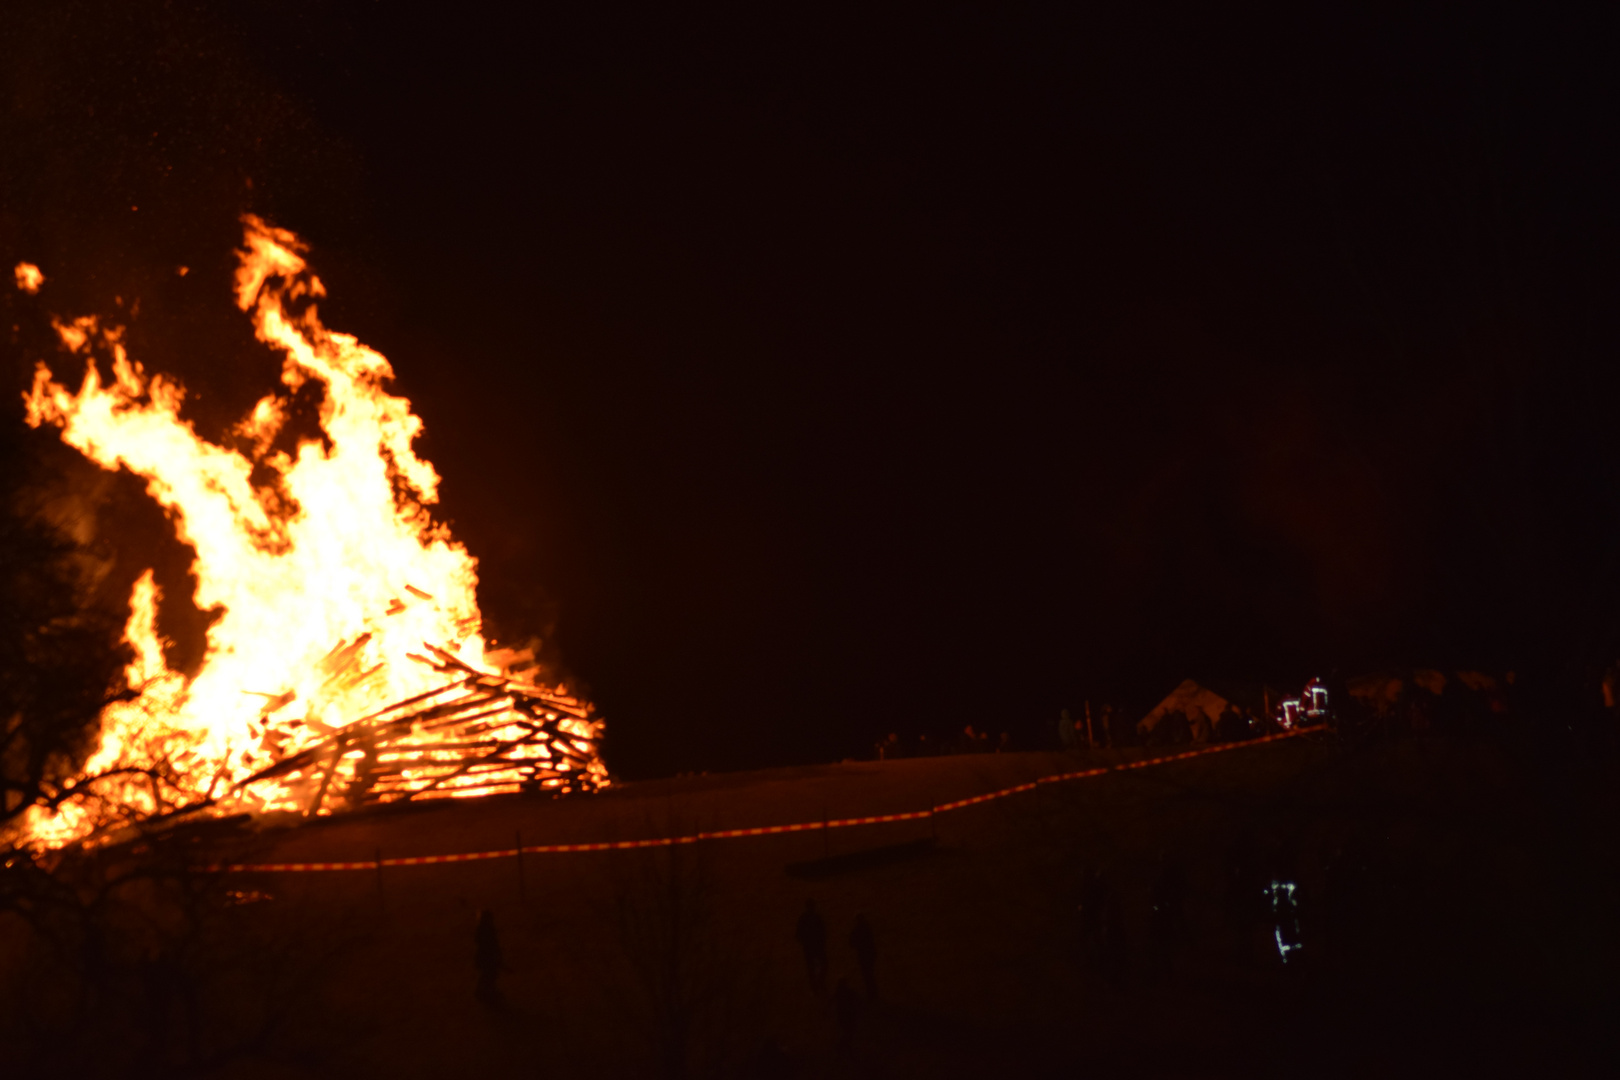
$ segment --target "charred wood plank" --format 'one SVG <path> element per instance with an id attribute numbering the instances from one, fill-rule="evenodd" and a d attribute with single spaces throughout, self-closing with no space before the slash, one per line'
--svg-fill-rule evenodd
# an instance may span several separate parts
<path id="1" fill-rule="evenodd" d="M 456 680 L 440 687 L 391 704 L 377 711 L 357 719 L 354 723 L 363 723 L 375 720 L 389 713 L 443 693 L 449 690 L 466 685 L 466 680 Z"/>
<path id="2" fill-rule="evenodd" d="M 319 787 L 312 801 L 305 811 L 305 816 L 313 816 L 318 812 L 341 757 L 339 753 L 333 753 L 327 762 Z"/>
<path id="3" fill-rule="evenodd" d="M 511 711 L 509 699 L 504 695 L 488 699 L 470 708 L 474 708 L 480 711 L 470 712 L 465 709 L 453 715 L 448 715 L 420 725 L 423 730 L 435 731 L 470 723 Z M 499 702 L 491 708 L 485 708 L 492 702 Z"/>
<path id="4" fill-rule="evenodd" d="M 378 729 L 390 732 L 407 730 L 419 726 L 430 726 L 443 719 L 456 717 L 461 713 L 481 708 L 495 701 L 505 701 L 507 694 L 471 694 L 470 695 L 391 719 L 378 726 Z"/>
<path id="5" fill-rule="evenodd" d="M 491 673 L 478 671 L 447 650 L 423 641 L 423 646 L 427 649 L 445 665 L 456 668 L 475 676 L 486 676 Z"/>
<path id="6" fill-rule="evenodd" d="M 475 759 L 470 759 L 464 763 L 454 772 L 449 775 L 432 781 L 428 786 L 416 794 L 420 794 L 441 787 L 445 782 L 463 774 L 477 765 L 503 753 L 512 746 L 519 745 L 516 743 L 512 743 L 481 758 Z"/>

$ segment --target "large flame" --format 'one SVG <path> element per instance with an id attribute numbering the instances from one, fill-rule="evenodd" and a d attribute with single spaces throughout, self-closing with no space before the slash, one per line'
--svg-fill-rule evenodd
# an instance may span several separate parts
<path id="1" fill-rule="evenodd" d="M 468 666 L 485 663 L 474 558 L 425 509 L 437 500 L 438 474 L 411 448 L 422 427 L 407 400 L 384 391 L 393 373 L 385 357 L 320 323 L 313 300 L 326 294 L 295 235 L 248 216 L 235 284 L 237 304 L 251 315 L 259 339 L 283 354 L 283 392 L 265 396 L 235 430 L 241 450 L 211 444 L 180 416 L 185 391 L 171 379 L 146 373 L 127 353 L 120 329 L 86 318 L 56 326 L 70 351 L 110 355 L 112 380 L 105 383 L 92 357 L 76 394 L 61 386 L 42 362 L 26 400 L 28 423 L 58 425 L 63 440 L 106 469 L 126 468 L 146 480 L 148 492 L 171 514 L 179 539 L 195 548 L 196 606 L 220 613 L 209 629 L 202 669 L 189 680 L 166 666 L 154 623 L 158 594 L 149 572 L 134 587 L 127 638 L 137 654 L 127 673 L 139 696 L 104 711 L 100 745 L 83 768 L 87 778 L 128 769 L 102 785 L 137 816 L 169 809 L 157 785 L 138 771 L 160 760 L 182 775 L 180 799 L 205 800 L 382 706 L 444 685 L 442 670 L 416 661 L 431 642 Z M 325 441 L 305 440 L 290 453 L 275 446 L 289 413 L 290 394 L 313 380 L 321 384 L 320 423 Z M 70 800 L 53 811 L 38 808 L 26 825 L 35 842 L 58 844 L 83 836 L 100 823 L 86 807 Z M 251 796 L 263 809 L 297 808 L 292 791 L 274 787 Z M 565 719 L 565 729 L 589 741 L 598 723 Z M 604 775 L 592 752 L 591 772 Z"/>

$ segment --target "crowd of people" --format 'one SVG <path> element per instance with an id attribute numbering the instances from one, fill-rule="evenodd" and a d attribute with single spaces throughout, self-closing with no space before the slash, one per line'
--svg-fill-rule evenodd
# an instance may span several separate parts
<path id="1" fill-rule="evenodd" d="M 1542 685 L 1528 691 L 1512 671 L 1498 677 L 1473 671 L 1447 672 L 1423 669 L 1349 679 L 1311 680 L 1291 711 L 1280 694 L 1254 692 L 1254 701 L 1228 702 L 1216 710 L 1200 706 L 1164 709 L 1145 729 L 1139 712 L 1114 703 L 1088 703 L 1078 713 L 1063 708 L 1056 723 L 1056 746 L 1069 751 L 1241 741 L 1284 731 L 1301 724 L 1324 724 L 1348 740 L 1416 735 L 1495 735 L 1534 726 L 1542 713 L 1570 716 L 1615 743 L 1620 739 L 1620 665 L 1568 687 Z M 972 723 L 953 736 L 889 734 L 872 747 L 878 760 L 1053 748 L 1050 733 L 1033 746 L 1016 744 L 1007 731 L 993 732 Z M 1312 689 L 1332 707 L 1312 708 Z"/>
<path id="2" fill-rule="evenodd" d="M 832 992 L 832 1002 L 839 1035 L 838 1049 L 841 1054 L 850 1054 L 865 1005 L 877 1000 L 876 964 L 877 954 L 876 937 L 865 913 L 857 915 L 847 939 L 847 944 L 854 956 L 865 992 L 865 1002 L 859 996 L 847 977 L 839 977 Z M 795 939 L 803 954 L 810 989 L 817 997 L 825 999 L 828 995 L 829 954 L 827 925 L 813 899 L 808 899 L 795 927 Z"/>
<path id="3" fill-rule="evenodd" d="M 1095 863 L 1069 863 L 1072 957 L 1101 987 L 1114 992 L 1171 978 L 1194 954 L 1241 967 L 1269 966 L 1293 973 L 1318 964 L 1317 956 L 1348 957 L 1372 939 L 1368 911 L 1397 892 L 1367 836 L 1352 832 L 1301 862 L 1294 842 L 1281 834 L 1262 844 L 1245 830 L 1221 845 L 1211 845 L 1195 876 L 1178 857 L 1162 851 L 1146 881 L 1130 866 L 1116 873 Z M 1470 672 L 1419 671 L 1327 683 L 1311 680 L 1299 696 L 1262 711 L 1228 702 L 1214 716 L 1161 706 L 1151 727 L 1116 705 L 1088 706 L 1079 718 L 1063 710 L 1056 730 L 1060 744 L 1070 750 L 1253 739 L 1303 724 L 1323 724 L 1343 739 L 1499 733 L 1534 724 L 1536 715 L 1572 716 L 1593 731 L 1620 726 L 1620 670 L 1591 695 L 1549 680 L 1527 690 L 1511 675 L 1499 680 Z M 857 913 L 843 934 L 834 932 L 814 899 L 808 899 L 791 930 L 803 962 L 808 990 L 834 1024 L 838 1054 L 856 1057 L 879 998 L 878 937 L 867 914 Z M 957 738 L 906 742 L 893 733 L 876 746 L 878 758 L 1008 750 L 1010 737 L 969 726 Z M 474 996 L 488 1007 L 502 1004 L 497 978 L 506 969 L 491 912 L 481 911 L 473 933 Z M 757 1075 L 784 1075 L 792 1062 L 774 1038 L 766 1041 L 755 1063 Z"/>
<path id="4" fill-rule="evenodd" d="M 1357 874 L 1366 860 L 1358 848 L 1335 851 L 1324 874 L 1329 895 L 1307 913 L 1307 895 L 1300 883 L 1294 846 L 1286 841 L 1265 850 L 1245 831 L 1228 845 L 1221 858 L 1221 882 L 1218 892 L 1199 896 L 1180 860 L 1161 852 L 1142 917 L 1129 921 L 1126 902 L 1106 871 L 1088 864 L 1080 869 L 1075 921 L 1078 957 L 1107 987 L 1122 991 L 1134 973 L 1154 982 L 1169 976 L 1193 938 L 1189 910 L 1200 904 L 1212 909 L 1225 940 L 1221 950 L 1237 966 L 1274 965 L 1296 970 L 1307 961 L 1306 928 L 1327 928 L 1333 913 L 1352 901 L 1364 875 Z M 1134 941 L 1128 926 L 1146 927 L 1147 942 Z"/>
<path id="5" fill-rule="evenodd" d="M 959 733 L 951 737 L 939 738 L 923 734 L 913 739 L 904 739 L 897 733 L 891 733 L 874 745 L 874 756 L 881 761 L 909 757 L 927 757 L 959 754 L 998 753 L 1014 749 L 1010 733 L 1002 731 L 993 735 L 988 731 L 969 724 Z"/>
<path id="6" fill-rule="evenodd" d="M 1286 839 L 1263 845 L 1243 830 L 1220 853 L 1220 882 L 1215 891 L 1199 892 L 1181 859 L 1161 851 L 1141 910 L 1141 894 L 1117 884 L 1108 871 L 1091 863 L 1079 867 L 1072 911 L 1073 959 L 1105 988 L 1119 993 L 1135 982 L 1157 983 L 1172 977 L 1197 936 L 1195 922 L 1220 927 L 1217 952 L 1233 965 L 1299 971 L 1320 945 L 1319 939 L 1350 937 L 1341 925 L 1365 898 L 1369 859 L 1363 845 L 1347 842 L 1331 854 L 1319 879 L 1326 883 L 1320 896 L 1311 896 L 1301 884 L 1295 844 Z M 860 984 L 848 975 L 832 978 L 832 933 L 815 899 L 808 899 L 792 931 L 803 960 L 809 993 L 828 1006 L 836 1024 L 838 1053 L 852 1054 L 860 1030 L 878 999 L 877 941 L 867 915 L 857 914 L 843 942 Z"/>
<path id="7" fill-rule="evenodd" d="M 1192 741 L 1227 741 L 1250 738 L 1278 729 L 1247 709 L 1230 708 L 1212 724 L 1202 717 L 1191 718 L 1178 710 L 1168 713 L 1152 732 L 1139 732 L 1135 715 L 1120 705 L 1102 704 L 1086 718 L 1077 719 L 1066 709 L 1061 713 L 1057 728 L 1060 749 L 1111 749 L 1149 745 L 1164 745 Z M 994 734 L 970 724 L 954 736 L 940 738 L 924 734 L 910 740 L 892 732 L 874 745 L 873 753 L 877 760 L 1000 752 L 1029 748 L 1014 745 L 1011 735 L 1005 731 Z"/>
<path id="8" fill-rule="evenodd" d="M 829 990 L 829 978 L 832 967 L 828 925 L 814 899 L 808 899 L 794 927 L 794 938 L 803 956 L 809 989 L 819 999 L 830 1002 L 838 1033 L 838 1052 L 843 1055 L 852 1054 L 857 1031 L 865 1014 L 878 998 L 877 965 L 877 936 L 866 913 L 856 914 L 845 941 L 861 983 L 858 991 L 849 976 L 839 976 Z M 485 909 L 478 912 L 472 936 L 472 955 L 475 978 L 474 997 L 482 1005 L 496 1010 L 506 1004 L 497 982 L 501 973 L 507 971 L 492 911 Z M 770 1039 L 760 1053 L 767 1059 L 781 1056 L 780 1044 Z M 766 1075 L 776 1075 L 772 1069 L 766 1069 Z"/>
<path id="9" fill-rule="evenodd" d="M 1175 709 L 1166 711 L 1150 730 L 1145 731 L 1126 709 L 1105 703 L 1093 713 L 1088 704 L 1085 717 L 1073 718 L 1066 709 L 1061 712 L 1058 723 L 1058 742 L 1062 749 L 1105 749 L 1147 745 L 1170 745 L 1189 742 L 1224 742 L 1252 738 L 1278 729 L 1254 710 L 1229 704 L 1214 720 L 1199 711 Z"/>

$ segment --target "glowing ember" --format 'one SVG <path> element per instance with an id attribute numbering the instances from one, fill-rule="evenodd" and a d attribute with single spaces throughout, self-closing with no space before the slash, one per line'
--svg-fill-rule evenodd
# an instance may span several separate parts
<path id="1" fill-rule="evenodd" d="M 16 284 L 19 289 L 30 294 L 36 294 L 44 281 L 44 275 L 37 266 L 24 262 L 16 264 L 14 271 Z"/>
<path id="2" fill-rule="evenodd" d="M 158 592 L 149 571 L 134 586 L 127 637 L 137 655 L 127 674 L 139 697 L 104 710 L 100 745 L 86 764 L 80 794 L 53 811 L 37 806 L 25 826 L 34 842 L 59 846 L 118 820 L 131 820 L 213 800 L 232 809 L 327 811 L 329 790 L 379 798 L 480 794 L 529 786 L 572 790 L 606 782 L 594 745 L 602 727 L 585 704 L 512 674 L 532 657 L 505 651 L 486 655 L 476 597 L 476 561 L 429 515 L 440 477 L 411 447 L 422 426 L 406 399 L 384 392 L 392 373 L 386 358 L 320 323 L 313 300 L 325 294 L 295 236 L 248 216 L 236 283 L 236 301 L 253 319 L 258 338 L 285 355 L 282 380 L 291 392 L 314 380 L 325 391 L 318 418 L 326 441 L 304 440 L 290 453 L 275 444 L 289 413 L 290 393 L 266 395 L 236 428 L 242 450 L 211 444 L 180 416 L 184 389 L 128 357 L 120 329 L 88 317 L 55 325 L 65 347 L 88 358 L 83 384 L 72 394 L 40 363 L 26 403 L 28 423 L 60 426 L 63 440 L 106 469 L 128 468 L 170 514 L 180 539 L 195 548 L 196 605 L 222 613 L 208 630 L 203 667 L 190 681 L 167 668 L 155 626 Z M 436 709 L 398 717 L 382 735 L 375 715 L 420 696 Z M 36 290 L 44 275 L 26 264 L 17 268 L 18 287 Z M 483 707 L 475 715 L 438 704 L 463 700 Z M 104 383 L 94 357 L 110 358 L 112 381 Z"/>

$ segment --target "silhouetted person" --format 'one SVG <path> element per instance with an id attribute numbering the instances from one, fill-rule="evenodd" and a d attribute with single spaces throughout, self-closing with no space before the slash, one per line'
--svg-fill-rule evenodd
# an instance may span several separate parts
<path id="1" fill-rule="evenodd" d="M 1192 742 L 1201 743 L 1210 741 L 1212 734 L 1212 724 L 1208 714 L 1201 710 L 1194 710 L 1188 714 L 1189 730 L 1189 735 Z"/>
<path id="2" fill-rule="evenodd" d="M 1238 836 L 1227 850 L 1225 859 L 1223 909 L 1233 946 L 1233 957 L 1239 964 L 1246 964 L 1251 960 L 1254 931 L 1266 901 L 1265 883 L 1261 880 L 1251 839 L 1246 831 Z"/>
<path id="3" fill-rule="evenodd" d="M 818 995 L 825 995 L 828 963 L 826 926 L 812 898 L 806 902 L 805 910 L 798 919 L 795 936 L 804 954 L 808 977 L 813 991 Z"/>
<path id="4" fill-rule="evenodd" d="M 1103 973 L 1109 984 L 1117 990 L 1123 990 L 1126 981 L 1127 955 L 1127 942 L 1124 923 L 1123 908 L 1117 893 L 1110 889 L 1105 904 L 1102 949 Z"/>
<path id="5" fill-rule="evenodd" d="M 1087 964 L 1096 964 L 1101 958 L 1101 936 L 1104 923 L 1108 888 L 1102 873 L 1087 867 L 1082 870 L 1081 893 L 1079 908 L 1082 955 Z"/>
<path id="6" fill-rule="evenodd" d="M 839 978 L 834 994 L 834 1005 L 839 1034 L 838 1048 L 841 1053 L 848 1054 L 852 1052 L 855 1032 L 859 1017 L 859 1000 L 846 978 Z"/>
<path id="7" fill-rule="evenodd" d="M 1067 750 L 1075 749 L 1077 742 L 1075 723 L 1067 708 L 1061 710 L 1058 725 L 1059 743 L 1060 749 Z"/>
<path id="8" fill-rule="evenodd" d="M 486 909 L 479 912 L 474 933 L 474 964 L 477 975 L 475 998 L 486 1005 L 497 1004 L 501 998 L 496 981 L 503 966 L 502 955 L 492 911 Z"/>
<path id="9" fill-rule="evenodd" d="M 869 922 L 864 914 L 859 914 L 856 919 L 848 940 L 850 945 L 856 956 L 862 979 L 869 997 L 875 999 L 877 995 L 875 976 L 875 964 L 877 952 L 874 935 Z"/>
<path id="10" fill-rule="evenodd" d="M 1160 872 L 1154 883 L 1151 896 L 1150 930 L 1154 951 L 1154 964 L 1161 972 L 1168 968 L 1171 957 L 1184 933 L 1185 921 L 1185 899 L 1187 888 L 1185 875 L 1177 861 L 1162 857 Z"/>
<path id="11" fill-rule="evenodd" d="M 1110 736 L 1110 746 L 1114 748 L 1126 747 L 1136 744 L 1136 733 L 1134 725 L 1124 709 L 1120 708 L 1115 711 L 1111 719 Z"/>
<path id="12" fill-rule="evenodd" d="M 1328 937 L 1328 945 L 1342 960 L 1350 958 L 1353 949 L 1360 939 L 1359 931 L 1363 925 L 1371 902 L 1371 874 L 1366 842 L 1359 833 L 1353 833 L 1334 854 L 1325 869 L 1325 893 L 1322 913 Z"/>
<path id="13" fill-rule="evenodd" d="M 1296 870 L 1296 861 L 1292 844 L 1285 843 L 1274 862 L 1274 869 L 1267 886 L 1273 938 L 1281 960 L 1286 965 L 1297 965 L 1303 942 L 1300 923 L 1301 898 Z"/>
<path id="14" fill-rule="evenodd" d="M 1163 730 L 1163 742 L 1167 745 L 1176 745 L 1192 741 L 1192 732 L 1191 723 L 1187 714 L 1181 710 L 1174 710 L 1164 718 L 1166 722 L 1160 725 Z"/>
<path id="15" fill-rule="evenodd" d="M 1407 708 L 1407 724 L 1410 733 L 1416 735 L 1427 734 L 1430 730 L 1433 711 L 1433 695 L 1425 689 L 1419 687 L 1412 695 Z"/>

